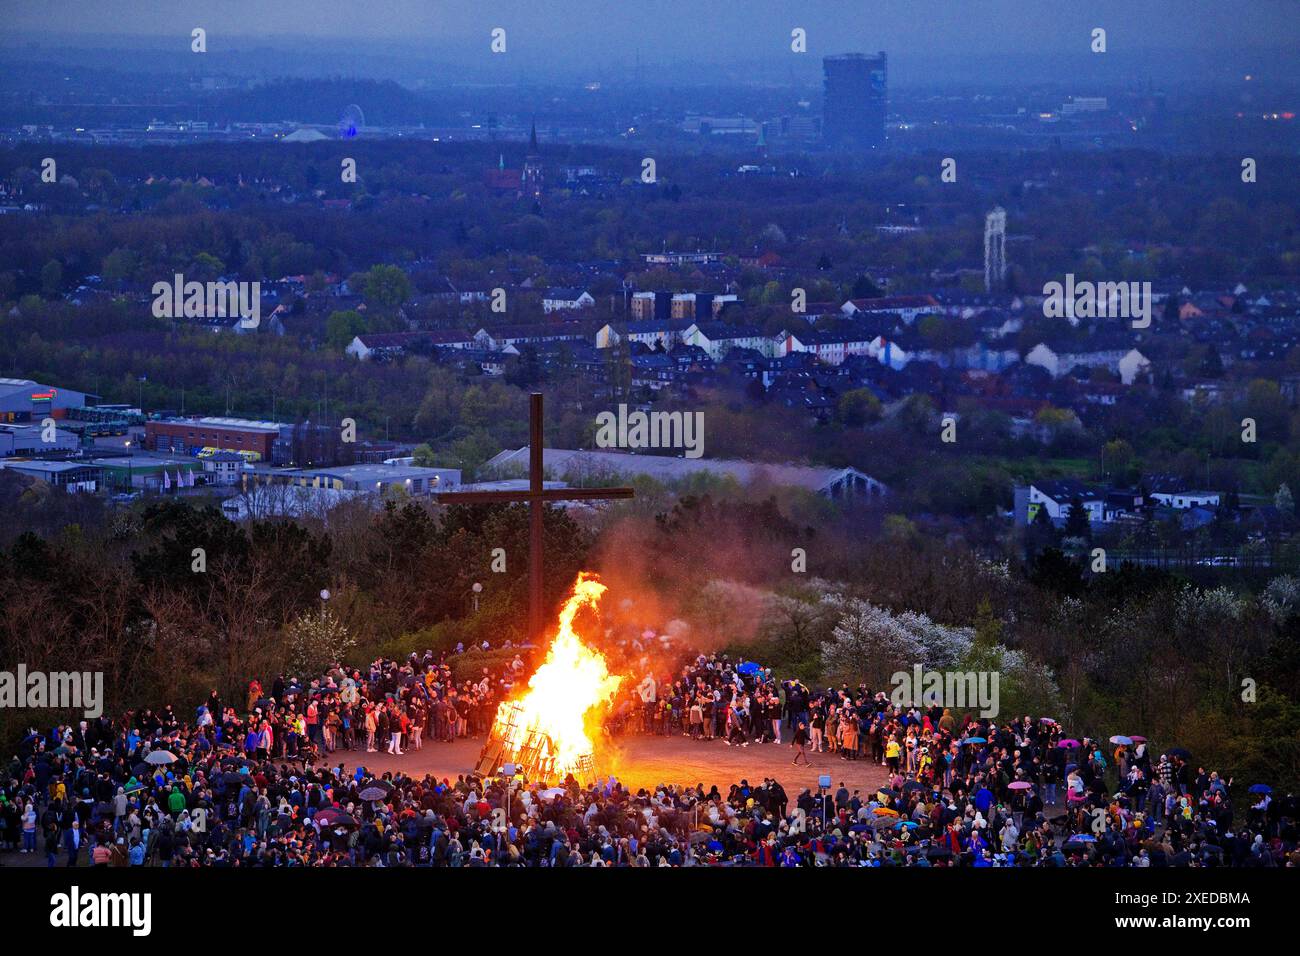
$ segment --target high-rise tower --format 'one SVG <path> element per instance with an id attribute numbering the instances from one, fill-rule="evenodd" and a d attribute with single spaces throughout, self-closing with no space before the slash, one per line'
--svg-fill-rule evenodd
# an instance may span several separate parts
<path id="1" fill-rule="evenodd" d="M 1005 283 L 1007 266 L 1005 242 L 1006 220 L 1006 212 L 1001 206 L 997 206 L 986 215 L 984 242 L 985 288 L 990 292 L 1002 289 Z"/>
<path id="2" fill-rule="evenodd" d="M 839 149 L 860 150 L 879 148 L 884 145 L 887 102 L 887 55 L 881 52 L 873 56 L 857 53 L 830 56 L 823 58 L 824 80 L 823 137 L 827 144 Z"/>

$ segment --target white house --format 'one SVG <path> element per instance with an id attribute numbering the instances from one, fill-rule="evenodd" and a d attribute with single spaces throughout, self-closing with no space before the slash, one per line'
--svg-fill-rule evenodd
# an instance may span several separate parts
<path id="1" fill-rule="evenodd" d="M 1164 506 L 1180 510 L 1186 510 L 1198 507 L 1218 507 L 1221 499 L 1220 493 L 1196 488 L 1188 482 L 1172 475 L 1156 475 L 1148 479 L 1148 497 Z"/>
<path id="2" fill-rule="evenodd" d="M 1099 523 L 1104 520 L 1107 494 L 1103 487 L 1086 485 L 1074 478 L 1033 483 L 1029 486 L 1027 520 L 1032 523 L 1039 510 L 1044 510 L 1054 523 L 1062 523 L 1069 518 L 1071 503 L 1077 496 L 1088 516 L 1089 521 Z"/>
<path id="3" fill-rule="evenodd" d="M 559 311 L 572 311 L 594 307 L 595 299 L 585 290 L 570 288 L 553 288 L 547 290 L 542 299 L 543 311 L 548 314 Z"/>
<path id="4" fill-rule="evenodd" d="M 910 325 L 921 315 L 943 312 L 943 306 L 932 295 L 904 295 L 873 298 L 851 299 L 842 304 L 841 310 L 845 315 L 868 314 L 888 314 L 896 316 Z"/>
<path id="5" fill-rule="evenodd" d="M 774 336 L 774 353 L 777 357 L 798 352 L 810 352 L 822 363 L 830 365 L 841 365 L 847 357 L 870 354 L 872 340 L 864 334 L 858 335 L 808 330 L 792 332 L 783 331 Z"/>
<path id="6" fill-rule="evenodd" d="M 233 485 L 238 484 L 244 468 L 244 458 L 237 453 L 223 450 L 214 453 L 203 460 L 203 469 L 208 483 L 218 485 Z"/>
<path id="7" fill-rule="evenodd" d="M 585 338 L 580 331 L 555 329 L 544 326 L 509 326 L 492 329 L 480 328 L 474 335 L 475 347 L 498 351 L 514 346 L 517 350 L 520 345 L 532 345 L 564 341 L 576 341 Z"/>
<path id="8" fill-rule="evenodd" d="M 882 335 L 878 335 L 870 343 L 867 354 L 881 364 L 897 371 L 906 366 L 913 356 L 899 345 Z"/>
<path id="9" fill-rule="evenodd" d="M 608 323 L 596 332 L 596 348 L 607 348 L 618 344 L 624 337 L 630 342 L 638 343 L 661 350 L 669 350 L 682 342 L 682 333 L 693 324 L 689 321 L 666 319 L 627 322 L 621 331 Z"/>
<path id="10" fill-rule="evenodd" d="M 1150 361 L 1135 348 L 1111 348 L 1077 352 L 1056 352 L 1044 343 L 1039 343 L 1026 354 L 1024 361 L 1029 365 L 1036 365 L 1045 369 L 1055 378 L 1065 374 L 1075 367 L 1082 366 L 1089 368 L 1105 368 L 1117 374 L 1125 385 L 1130 385 L 1150 368 Z"/>
<path id="11" fill-rule="evenodd" d="M 773 339 L 754 327 L 742 326 L 732 326 L 721 323 L 692 323 L 682 334 L 683 344 L 701 347 L 717 362 L 731 349 L 740 348 L 754 349 L 764 356 L 771 356 L 774 349 Z"/>

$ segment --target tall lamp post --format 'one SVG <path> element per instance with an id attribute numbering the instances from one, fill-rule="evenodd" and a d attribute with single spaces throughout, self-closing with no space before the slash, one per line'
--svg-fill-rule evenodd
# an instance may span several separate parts
<path id="1" fill-rule="evenodd" d="M 474 582 L 472 586 L 473 599 L 473 610 L 476 614 L 479 609 L 479 596 L 482 591 L 482 584 L 478 582 Z"/>

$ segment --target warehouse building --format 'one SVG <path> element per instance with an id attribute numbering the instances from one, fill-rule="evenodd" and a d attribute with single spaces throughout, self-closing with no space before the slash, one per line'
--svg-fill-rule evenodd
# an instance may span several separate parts
<path id="1" fill-rule="evenodd" d="M 58 419 L 68 418 L 68 410 L 94 404 L 95 395 L 74 390 L 58 388 L 26 379 L 0 378 L 0 423 L 19 423 L 38 422 L 47 417 Z"/>
<path id="2" fill-rule="evenodd" d="M 71 493 L 97 491 L 102 481 L 102 468 L 85 462 L 32 460 L 2 460 L 0 467 L 21 475 L 34 478 L 55 487 L 62 488 Z"/>
<path id="3" fill-rule="evenodd" d="M 0 424 L 0 458 L 49 454 L 53 452 L 68 452 L 77 450 L 80 443 L 76 434 L 65 429 L 55 428 L 52 442 L 46 440 L 45 428 L 39 424 L 22 425 L 16 424 Z"/>
<path id="4" fill-rule="evenodd" d="M 280 423 L 221 417 L 175 418 L 146 421 L 146 447 L 154 451 L 176 454 L 197 455 L 205 449 L 242 454 L 248 461 L 277 461 L 277 442 L 280 446 L 280 454 L 290 444 L 293 426 Z"/>
<path id="5" fill-rule="evenodd" d="M 411 464 L 406 459 L 397 459 L 391 463 L 377 464 L 358 464 L 343 466 L 285 470 L 270 473 L 271 480 L 306 487 L 332 490 L 382 494 L 394 488 L 400 488 L 412 496 L 419 496 L 456 489 L 461 483 L 461 470 L 455 469 L 422 467 Z"/>

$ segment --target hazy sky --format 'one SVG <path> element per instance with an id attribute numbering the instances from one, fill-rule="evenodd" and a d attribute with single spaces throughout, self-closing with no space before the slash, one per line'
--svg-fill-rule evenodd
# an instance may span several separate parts
<path id="1" fill-rule="evenodd" d="M 0 0 L 6 29 L 26 35 L 175 35 L 187 42 L 190 29 L 202 25 L 209 33 L 210 49 L 218 48 L 223 36 L 247 38 L 286 35 L 363 38 L 439 45 L 448 41 L 488 44 L 489 29 L 501 25 L 520 49 L 542 47 L 560 58 L 600 57 L 636 47 L 668 57 L 709 52 L 723 60 L 788 51 L 790 30 L 798 25 L 808 31 L 809 53 L 925 47 L 933 55 L 1085 49 L 1092 27 L 1105 26 L 1112 49 L 1210 49 L 1219 44 L 1236 47 L 1295 47 L 1300 36 L 1300 4 L 1293 0 L 629 0 L 53 0 L 41 3 Z"/>

